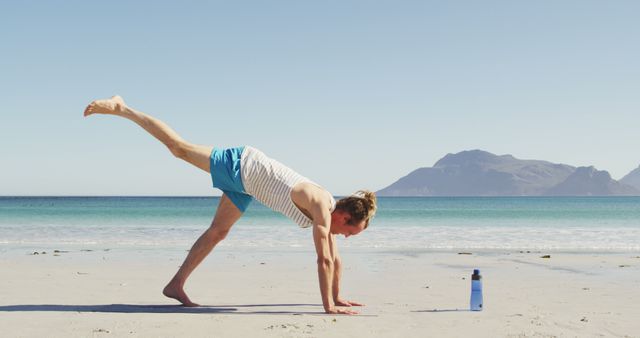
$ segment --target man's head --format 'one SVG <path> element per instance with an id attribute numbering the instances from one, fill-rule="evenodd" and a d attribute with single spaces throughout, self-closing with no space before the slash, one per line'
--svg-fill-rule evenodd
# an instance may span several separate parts
<path id="1" fill-rule="evenodd" d="M 370 191 L 359 191 L 353 195 L 342 199 L 336 203 L 336 207 L 332 215 L 331 234 L 341 234 L 346 237 L 357 234 L 368 227 L 370 221 L 374 216 L 377 208 L 376 203 L 376 197 L 374 193 Z"/>

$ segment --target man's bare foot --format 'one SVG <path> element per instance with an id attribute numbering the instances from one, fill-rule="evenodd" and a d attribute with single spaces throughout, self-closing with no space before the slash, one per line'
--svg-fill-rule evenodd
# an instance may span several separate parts
<path id="1" fill-rule="evenodd" d="M 86 108 L 84 112 L 85 117 L 95 113 L 100 114 L 110 114 L 119 115 L 123 114 L 127 106 L 122 98 L 122 97 L 116 95 L 110 98 L 111 99 L 96 100 L 90 103 Z"/>
<path id="2" fill-rule="evenodd" d="M 186 307 L 197 307 L 201 305 L 192 302 L 189 298 L 184 291 L 182 287 L 178 286 L 173 280 L 163 289 L 163 294 L 167 297 L 175 299 L 181 303 Z"/>

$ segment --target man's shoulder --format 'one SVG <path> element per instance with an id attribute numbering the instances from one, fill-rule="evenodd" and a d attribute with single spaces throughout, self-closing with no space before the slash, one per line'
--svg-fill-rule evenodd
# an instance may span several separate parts
<path id="1" fill-rule="evenodd" d="M 327 190 L 320 186 L 312 182 L 299 182 L 292 190 L 292 194 L 296 194 L 301 197 L 306 198 L 308 202 L 325 204 L 329 202 L 326 196 L 331 196 Z"/>

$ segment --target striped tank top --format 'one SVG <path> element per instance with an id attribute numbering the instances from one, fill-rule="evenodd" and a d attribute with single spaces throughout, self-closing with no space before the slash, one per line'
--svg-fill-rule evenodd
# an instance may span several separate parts
<path id="1" fill-rule="evenodd" d="M 305 228 L 313 225 L 313 221 L 298 209 L 291 199 L 290 195 L 293 188 L 297 183 L 306 182 L 316 184 L 307 178 L 301 175 L 277 161 L 268 157 L 258 149 L 246 145 L 242 153 L 241 160 L 241 175 L 244 188 L 247 193 L 269 208 L 281 213 L 291 219 L 301 227 Z M 335 199 L 328 193 L 332 205 L 331 212 L 335 209 Z"/>

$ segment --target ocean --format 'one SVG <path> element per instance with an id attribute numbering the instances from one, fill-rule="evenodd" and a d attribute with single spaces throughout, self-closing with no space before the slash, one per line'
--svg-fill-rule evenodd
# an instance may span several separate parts
<path id="1" fill-rule="evenodd" d="M 370 227 L 359 235 L 340 240 L 340 246 L 349 250 L 397 251 L 425 250 L 440 251 L 492 251 L 529 250 L 571 252 L 640 252 L 640 197 L 380 197 L 378 212 Z M 220 197 L 0 197 L 0 251 L 33 250 L 168 249 L 187 250 L 198 237 L 210 224 Z M 254 201 L 219 247 L 235 249 L 292 250 L 313 251 L 312 233 L 310 229 L 302 229 L 286 218 Z"/>

